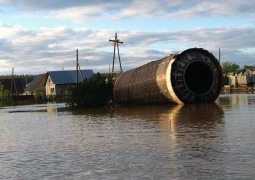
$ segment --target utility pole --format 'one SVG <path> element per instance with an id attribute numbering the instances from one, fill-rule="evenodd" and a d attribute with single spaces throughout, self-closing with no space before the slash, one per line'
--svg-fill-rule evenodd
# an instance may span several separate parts
<path id="1" fill-rule="evenodd" d="M 220 59 L 221 55 L 220 48 L 219 49 L 219 58 L 218 59 L 220 64 Z"/>
<path id="2" fill-rule="evenodd" d="M 14 77 L 14 68 L 12 68 L 12 72 L 11 81 L 11 91 L 12 97 L 14 95 L 13 90 L 13 85 L 14 85 L 16 92 L 16 94 L 18 94 L 16 85 Z"/>
<path id="3" fill-rule="evenodd" d="M 78 48 L 76 51 L 76 84 L 78 84 Z"/>
<path id="4" fill-rule="evenodd" d="M 114 72 L 114 68 L 115 56 L 115 50 L 117 46 L 117 48 L 119 61 L 120 67 L 121 72 L 122 72 L 122 68 L 121 63 L 119 49 L 119 44 L 120 44 L 124 43 L 120 41 L 117 37 L 117 33 L 115 33 L 115 39 L 113 40 L 109 39 L 109 43 L 110 41 L 113 42 L 114 49 L 113 56 L 113 61 L 112 70 L 112 74 Z"/>
<path id="5" fill-rule="evenodd" d="M 14 72 L 14 68 L 12 68 L 11 82 L 11 93 L 13 97 L 13 80 L 14 80 L 13 76 Z"/>

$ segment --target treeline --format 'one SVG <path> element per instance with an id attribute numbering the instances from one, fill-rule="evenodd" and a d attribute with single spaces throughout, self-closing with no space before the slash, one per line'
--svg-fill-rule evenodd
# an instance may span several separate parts
<path id="1" fill-rule="evenodd" d="M 230 61 L 227 61 L 221 64 L 221 65 L 223 73 L 224 74 L 233 73 L 237 73 L 237 74 L 241 73 L 245 73 L 247 70 L 248 68 L 250 71 L 254 71 L 255 70 L 255 66 L 254 65 L 252 66 L 244 65 L 243 68 L 242 68 L 234 62 Z"/>
<path id="2" fill-rule="evenodd" d="M 25 75 L 13 75 L 13 78 L 12 76 L 12 75 L 0 75 L 0 82 L 4 81 L 5 80 L 10 80 L 10 79 L 14 78 L 15 82 L 16 80 L 18 84 L 22 86 L 22 88 L 26 87 L 26 85 L 32 81 L 36 75 L 27 74 Z"/>
<path id="3" fill-rule="evenodd" d="M 23 75 L 25 74 L 21 75 L 13 75 L 14 78 L 28 79 L 32 79 L 36 76 L 35 75 L 29 74 Z M 12 78 L 12 75 L 0 75 L 0 79 L 8 79 Z"/>

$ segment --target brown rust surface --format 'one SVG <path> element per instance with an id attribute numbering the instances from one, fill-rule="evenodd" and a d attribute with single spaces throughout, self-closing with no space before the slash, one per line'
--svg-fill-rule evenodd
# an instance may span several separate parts
<path id="1" fill-rule="evenodd" d="M 177 54 L 169 56 L 159 60 L 148 63 L 135 69 L 130 70 L 120 75 L 115 82 L 114 89 L 114 97 L 117 102 L 122 103 L 152 104 L 159 103 L 165 103 L 169 102 L 181 104 L 190 103 L 197 103 L 212 102 L 218 97 L 222 87 L 222 75 L 221 68 L 216 58 L 210 53 L 204 49 L 192 48 Z"/>

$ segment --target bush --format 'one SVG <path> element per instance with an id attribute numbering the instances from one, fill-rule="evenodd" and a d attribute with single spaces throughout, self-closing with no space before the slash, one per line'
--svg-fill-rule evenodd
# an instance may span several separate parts
<path id="1" fill-rule="evenodd" d="M 36 103 L 37 103 L 42 100 L 42 96 L 43 94 L 42 93 L 37 90 L 39 89 L 35 89 L 33 92 Z"/>
<path id="2" fill-rule="evenodd" d="M 239 66 L 234 62 L 229 61 L 222 63 L 222 70 L 224 74 L 232 73 L 236 73 L 236 72 L 239 68 Z"/>
<path id="3" fill-rule="evenodd" d="M 69 97 L 67 102 L 67 106 L 72 107 L 84 107 L 101 106 L 105 105 L 110 101 L 113 99 L 113 90 L 112 79 L 108 80 L 108 83 L 106 83 L 106 76 L 102 76 L 99 72 L 92 77 L 90 79 L 78 84 L 75 86 L 69 89 L 71 95 Z"/>
<path id="4" fill-rule="evenodd" d="M 11 103 L 12 100 L 11 95 L 11 94 L 7 89 L 6 90 L 0 82 L 0 102 L 4 104 L 8 104 Z"/>

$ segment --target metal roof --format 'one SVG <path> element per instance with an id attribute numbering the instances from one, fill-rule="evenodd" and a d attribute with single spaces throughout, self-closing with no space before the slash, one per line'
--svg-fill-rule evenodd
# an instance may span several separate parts
<path id="1" fill-rule="evenodd" d="M 49 71 L 47 72 L 51 79 L 54 84 L 72 84 L 76 83 L 76 70 L 70 70 L 66 71 Z M 82 70 L 78 72 L 78 82 L 82 82 L 81 73 L 84 79 L 92 77 L 94 74 L 95 73 L 91 70 Z"/>

